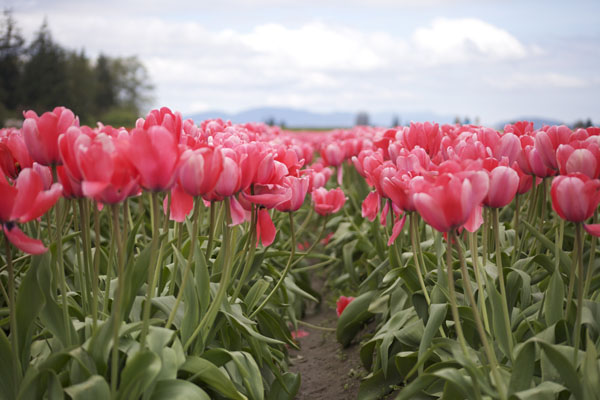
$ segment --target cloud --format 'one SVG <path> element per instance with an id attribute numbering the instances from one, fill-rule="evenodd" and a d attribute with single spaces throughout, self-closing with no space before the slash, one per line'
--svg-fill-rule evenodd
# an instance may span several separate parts
<path id="1" fill-rule="evenodd" d="M 500 89 L 506 90 L 521 89 L 542 88 L 577 89 L 587 87 L 594 82 L 588 82 L 584 79 L 573 75 L 551 72 L 533 74 L 525 73 L 517 73 L 509 75 L 505 77 L 497 77 L 493 79 L 487 79 L 486 83 L 491 86 Z"/>
<path id="2" fill-rule="evenodd" d="M 472 18 L 462 19 L 455 19 L 437 18 L 427 27 L 418 28 L 411 37 L 415 48 L 427 56 L 432 64 L 443 63 L 456 63 L 480 60 L 489 60 L 493 61 L 522 58 L 528 55 L 529 51 L 521 42 L 507 31 L 481 20 Z"/>

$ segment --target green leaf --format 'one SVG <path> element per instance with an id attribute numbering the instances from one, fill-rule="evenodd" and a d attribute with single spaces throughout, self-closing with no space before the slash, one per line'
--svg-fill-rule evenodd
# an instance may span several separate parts
<path id="1" fill-rule="evenodd" d="M 587 334 L 586 341 L 586 350 L 583 365 L 583 383 L 584 399 L 593 399 L 597 400 L 600 399 L 600 373 L 598 363 L 598 356 L 595 344 Z"/>
<path id="2" fill-rule="evenodd" d="M 223 395 L 234 400 L 247 400 L 247 397 L 240 393 L 227 375 L 211 362 L 202 358 L 195 356 L 189 356 L 184 364 L 179 369 L 191 374 L 190 380 L 195 380 L 197 379 Z"/>
<path id="3" fill-rule="evenodd" d="M 121 374 L 120 385 L 117 395 L 117 399 L 121 399 L 126 400 L 139 398 L 147 388 L 153 384 L 161 369 L 161 360 L 156 354 L 148 350 L 141 350 L 128 360 L 126 365 Z"/>
<path id="4" fill-rule="evenodd" d="M 17 294 L 16 303 L 16 316 L 19 348 L 21 353 L 19 356 L 21 364 L 25 366 L 29 364 L 31 346 L 32 328 L 37 317 L 44 305 L 45 299 L 37 280 L 38 274 L 37 272 L 39 268 L 50 268 L 48 255 L 32 256 L 32 262 L 26 274 L 23 278 Z"/>
<path id="5" fill-rule="evenodd" d="M 543 308 L 544 316 L 547 326 L 553 325 L 561 319 L 563 315 L 563 303 L 565 296 L 564 289 L 564 285 L 559 272 L 556 270 L 552 275 L 548 286 L 545 293 L 545 299 Z"/>
<path id="6" fill-rule="evenodd" d="M 299 374 L 291 373 L 292 372 L 287 372 L 282 375 L 283 384 L 279 380 L 275 380 L 271 386 L 269 393 L 266 400 L 294 400 L 299 390 L 301 382 L 301 378 Z"/>
<path id="7" fill-rule="evenodd" d="M 147 269 L 150 262 L 151 242 L 136 257 L 131 259 L 135 259 L 134 265 L 128 265 L 125 271 L 123 278 L 125 285 L 122 292 L 123 296 L 122 305 L 122 313 L 121 315 L 125 317 L 121 320 L 126 320 L 130 313 L 135 299 L 138 292 L 147 278 Z"/>
<path id="8" fill-rule="evenodd" d="M 509 339 L 506 332 L 511 330 L 511 328 L 506 326 L 502 310 L 502 298 L 495 286 L 493 281 L 487 276 L 487 292 L 492 305 L 491 309 L 492 317 L 492 330 L 500 348 L 506 357 L 512 358 L 512 355 L 510 354 Z"/>
<path id="9" fill-rule="evenodd" d="M 511 375 L 509 386 L 509 394 L 519 392 L 530 388 L 535 368 L 535 342 L 529 341 L 524 343 L 517 354 Z"/>
<path id="10" fill-rule="evenodd" d="M 15 386 L 17 369 L 15 365 L 14 355 L 12 354 L 11 345 L 2 328 L 0 330 L 0 360 L 2 360 L 0 363 L 0 399 L 13 400 L 16 396 L 16 388 Z"/>
<path id="11" fill-rule="evenodd" d="M 65 392 L 70 396 L 72 400 L 104 399 L 110 399 L 110 389 L 108 384 L 104 378 L 98 375 L 93 375 L 85 381 L 65 388 Z"/>
<path id="12" fill-rule="evenodd" d="M 438 332 L 441 325 L 445 319 L 447 312 L 448 304 L 431 304 L 430 308 L 429 317 L 423 333 L 423 336 L 419 346 L 418 357 L 420 363 L 419 370 L 420 375 L 423 371 L 422 357 L 427 351 L 436 333 Z"/>
<path id="13" fill-rule="evenodd" d="M 562 352 L 558 350 L 558 346 L 550 344 L 542 340 L 536 339 L 536 343 L 541 347 L 554 368 L 556 369 L 565 385 L 569 389 L 576 400 L 584 399 L 583 394 L 583 390 L 581 381 L 570 359 L 565 356 Z"/>
<path id="14" fill-rule="evenodd" d="M 186 400 L 190 399 L 203 400 L 210 400 L 210 396 L 206 392 L 196 385 L 188 381 L 173 379 L 167 380 L 159 380 L 156 385 L 150 398 L 150 400 Z"/>
<path id="15" fill-rule="evenodd" d="M 244 299 L 248 312 L 251 312 L 258 303 L 261 297 L 262 297 L 269 287 L 269 283 L 264 279 L 260 278 L 256 282 L 249 290 L 245 298 Z"/>
<path id="16" fill-rule="evenodd" d="M 560 392 L 564 391 L 565 387 L 557 383 L 549 381 L 544 381 L 536 387 L 518 392 L 511 395 L 510 399 L 529 400 L 555 400 Z"/>
<path id="17" fill-rule="evenodd" d="M 357 398 L 363 400 L 376 400 L 388 393 L 392 391 L 392 385 L 399 383 L 400 378 L 395 368 L 390 368 L 386 377 L 383 373 L 382 369 L 377 370 L 374 374 L 372 374 L 361 382 Z"/>
<path id="18" fill-rule="evenodd" d="M 351 277 L 354 283 L 360 283 L 354 267 L 353 255 L 358 239 L 354 240 L 345 244 L 342 249 L 343 260 L 343 264 L 346 270 Z"/>
<path id="19" fill-rule="evenodd" d="M 336 331 L 336 335 L 338 342 L 347 347 L 366 321 L 374 315 L 368 311 L 368 309 L 370 304 L 376 296 L 377 292 L 375 291 L 369 291 L 355 298 L 344 310 L 338 320 Z"/>

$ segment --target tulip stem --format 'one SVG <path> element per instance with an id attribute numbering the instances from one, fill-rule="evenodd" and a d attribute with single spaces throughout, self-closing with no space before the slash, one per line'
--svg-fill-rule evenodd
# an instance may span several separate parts
<path id="1" fill-rule="evenodd" d="M 205 255 L 207 264 L 210 259 L 211 254 L 212 250 L 215 231 L 215 225 L 216 209 L 215 202 L 211 200 L 210 205 L 210 211 L 209 230 L 207 248 Z"/>
<path id="2" fill-rule="evenodd" d="M 81 307 L 83 311 L 87 314 L 89 314 L 89 293 L 87 289 L 87 286 L 85 268 L 86 267 L 83 261 L 82 253 L 83 241 L 83 229 L 81 229 L 80 232 L 79 238 L 75 238 L 76 251 L 77 263 L 77 269 L 79 284 L 79 288 L 81 295 Z M 79 220 L 80 224 L 80 228 L 82 228 L 83 219 L 82 215 L 77 216 L 78 210 L 75 201 L 70 201 L 73 214 L 75 220 Z"/>
<path id="3" fill-rule="evenodd" d="M 488 341 L 487 336 L 480 317 L 476 301 L 472 292 L 471 283 L 462 249 L 460 239 L 456 233 L 456 231 L 452 231 L 452 236 L 455 242 L 459 258 L 460 266 L 463 279 L 463 285 L 472 309 L 476 327 L 492 370 L 498 391 L 501 399 L 506 399 L 506 393 L 498 368 L 498 363 L 495 354 Z M 476 269 L 475 272 L 477 274 Z"/>
<path id="4" fill-rule="evenodd" d="M 169 295 L 174 296 L 175 284 L 177 277 L 178 269 L 179 265 L 178 258 L 174 254 L 173 261 L 173 271 L 168 293 Z M 177 222 L 175 226 L 175 234 L 177 237 L 176 248 L 181 249 L 183 238 L 183 225 L 181 222 Z M 194 219 L 197 217 L 193 217 Z M 192 244 L 194 243 L 190 242 Z"/>
<path id="5" fill-rule="evenodd" d="M 86 286 L 85 295 L 87 298 L 88 308 L 92 302 L 93 304 L 93 293 L 90 297 L 90 290 L 92 285 L 92 281 L 91 252 L 90 233 L 89 229 L 90 225 L 89 206 L 87 199 L 81 198 L 78 201 L 78 205 L 80 212 L 80 221 L 81 237 L 83 249 L 83 261 L 85 269 L 85 282 Z"/>
<path id="6" fill-rule="evenodd" d="M 581 329 L 581 324 L 584 290 L 583 281 L 584 277 L 583 272 L 583 224 L 580 222 L 576 223 L 577 261 L 577 287 L 578 291 L 577 308 L 574 338 L 574 354 L 573 365 L 577 367 L 577 361 L 580 343 Z"/>
<path id="7" fill-rule="evenodd" d="M 589 259 L 586 274 L 583 295 L 584 300 L 587 296 L 591 283 L 592 275 L 593 277 L 594 266 L 597 238 L 596 236 L 592 236 L 589 254 Z M 594 212 L 593 223 L 596 224 L 598 220 L 598 212 L 597 208 Z"/>
<path id="8" fill-rule="evenodd" d="M 232 304 L 235 302 L 238 297 L 251 269 L 254 258 L 256 246 L 256 237 L 257 211 L 254 204 L 252 204 L 252 208 L 250 228 L 248 240 L 249 248 L 245 265 L 244 266 L 237 286 L 230 300 Z"/>
<path id="9" fill-rule="evenodd" d="M 426 287 L 424 282 L 423 273 L 419 262 L 417 246 L 421 246 L 417 241 L 417 217 L 415 212 L 410 212 L 410 229 L 411 241 L 413 250 L 413 254 L 414 264 L 417 274 L 420 286 L 423 293 L 428 306 L 431 304 L 431 301 Z"/>
<path id="10" fill-rule="evenodd" d="M 520 213 L 520 195 L 516 193 L 515 200 L 515 217 L 513 226 L 515 238 L 513 247 L 512 264 L 519 258 L 519 251 L 520 245 L 519 241 L 520 233 L 519 225 Z"/>
<path id="11" fill-rule="evenodd" d="M 292 266 L 292 261 L 294 257 L 295 253 L 296 245 L 296 238 L 294 230 L 294 221 L 292 212 L 288 212 L 290 226 L 291 238 L 292 241 L 290 255 L 287 263 L 277 283 L 272 290 L 258 307 L 250 314 L 249 318 L 251 319 L 255 317 L 265 306 L 280 287 Z"/>
<path id="12" fill-rule="evenodd" d="M 174 306 L 169 315 L 165 328 L 169 329 L 175 317 L 184 292 L 191 268 L 194 262 L 194 256 L 198 234 L 198 224 L 201 202 L 202 202 L 200 198 L 196 198 L 194 205 L 193 223 L 192 228 L 192 234 L 190 237 L 190 247 L 186 267 Z M 172 280 L 172 287 L 175 287 L 176 275 L 173 275 Z"/>
<path id="13" fill-rule="evenodd" d="M 114 307 L 111 312 L 113 320 L 113 342 L 111 362 L 111 392 L 113 399 L 116 395 L 118 378 L 119 352 L 119 333 L 122 320 L 121 315 L 121 311 L 124 283 L 124 256 L 123 243 L 120 238 L 119 219 L 119 208 L 118 204 L 112 204 L 111 209 L 113 224 L 113 234 L 115 238 L 115 242 L 117 247 L 117 272 L 118 284 L 116 291 L 114 303 Z"/>
<path id="14" fill-rule="evenodd" d="M 14 375 L 14 387 L 18 389 L 22 374 L 22 370 L 20 361 L 21 357 L 19 350 L 17 325 L 16 314 L 15 285 L 15 279 L 12 258 L 11 246 L 6 234 L 4 238 L 6 252 L 6 256 L 8 276 L 8 293 L 10 328 L 10 333 L 13 356 L 15 361 L 16 372 Z"/>
<path id="15" fill-rule="evenodd" d="M 57 274 L 60 280 L 60 287 L 62 302 L 62 312 L 64 327 L 66 335 L 66 341 L 67 347 L 71 345 L 72 342 L 70 325 L 70 318 L 68 308 L 68 301 L 66 279 L 64 268 L 64 261 L 62 243 L 63 224 L 64 220 L 62 215 L 64 200 L 59 198 L 55 207 L 56 227 L 57 225 L 56 234 L 56 248 L 58 261 L 57 264 Z M 53 167 L 54 172 L 57 167 Z"/>
<path id="16" fill-rule="evenodd" d="M 478 258 L 477 237 L 475 233 L 469 233 L 469 242 L 473 267 L 474 272 L 478 288 L 479 305 L 480 305 L 484 323 L 485 329 L 488 333 L 491 332 L 487 313 L 487 309 L 485 301 L 485 297 L 484 282 L 483 284 L 480 276 L 481 272 L 478 263 Z M 484 269 L 483 273 L 486 273 Z"/>
<path id="17" fill-rule="evenodd" d="M 466 340 L 463 331 L 458 310 L 452 263 L 452 239 L 449 234 L 447 239 L 446 260 L 446 264 L 449 294 L 449 298 L 453 319 L 455 324 L 455 328 L 463 354 L 468 358 L 468 353 Z"/>
<path id="18" fill-rule="evenodd" d="M 151 251 L 150 262 L 148 266 L 148 286 L 143 311 L 143 319 L 142 328 L 140 336 L 140 350 L 146 347 L 146 338 L 149 328 L 149 322 L 151 310 L 151 301 L 153 296 L 153 292 L 155 288 L 155 277 L 154 277 L 156 268 L 159 263 L 158 256 L 157 258 L 159 235 L 159 213 L 159 206 L 158 193 L 152 191 L 151 196 L 151 201 L 152 223 L 153 227 L 152 236 Z"/>
<path id="19" fill-rule="evenodd" d="M 187 351 L 201 331 L 202 346 L 205 347 L 206 345 L 205 341 L 207 337 L 204 333 L 204 328 L 212 326 L 226 294 L 229 285 L 231 261 L 231 233 L 232 229 L 229 225 L 231 220 L 230 201 L 229 196 L 224 199 L 225 205 L 225 218 L 223 222 L 224 235 L 222 248 L 219 250 L 224 252 L 224 258 L 219 287 L 216 294 L 207 311 L 204 315 L 197 327 L 184 345 L 184 351 Z M 211 203 L 211 208 L 215 204 Z"/>
<path id="20" fill-rule="evenodd" d="M 508 341 L 509 351 L 509 357 L 512 359 L 513 340 L 510 319 L 508 310 L 506 290 L 503 272 L 502 257 L 502 253 L 500 243 L 500 234 L 499 227 L 498 208 L 492 208 L 491 210 L 493 222 L 493 227 L 495 239 L 496 263 L 498 274 L 499 285 L 502 298 L 502 308 L 503 316 L 506 328 L 506 333 Z"/>
<path id="21" fill-rule="evenodd" d="M 92 204 L 94 212 L 94 221 L 95 239 L 94 237 L 95 246 L 93 264 L 92 289 L 92 329 L 95 333 L 97 327 L 98 311 L 98 305 L 99 289 L 98 285 L 99 273 L 99 267 L 101 252 L 100 247 L 101 243 L 100 232 L 100 217 L 97 205 L 95 202 Z"/>

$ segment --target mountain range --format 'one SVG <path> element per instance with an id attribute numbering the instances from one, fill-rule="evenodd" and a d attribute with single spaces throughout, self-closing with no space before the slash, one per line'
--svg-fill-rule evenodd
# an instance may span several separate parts
<path id="1" fill-rule="evenodd" d="M 283 107 L 258 107 L 235 113 L 231 113 L 215 110 L 186 115 L 185 118 L 190 118 L 197 122 L 209 119 L 218 118 L 236 123 L 257 122 L 266 122 L 291 128 L 321 128 L 346 128 L 355 126 L 359 113 L 347 112 L 332 112 L 322 113 L 299 109 Z M 454 123 L 456 116 L 424 111 L 418 112 L 386 112 L 368 113 L 368 123 L 377 126 L 391 126 L 396 124 L 405 125 L 412 121 L 425 122 Z M 546 125 L 561 125 L 563 121 L 531 116 L 529 117 L 520 117 L 494 124 L 493 128 L 502 129 L 506 123 L 523 120 L 533 121 L 536 129 Z"/>

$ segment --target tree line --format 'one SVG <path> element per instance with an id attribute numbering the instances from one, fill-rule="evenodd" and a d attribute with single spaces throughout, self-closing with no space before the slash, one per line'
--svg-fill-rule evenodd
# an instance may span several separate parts
<path id="1" fill-rule="evenodd" d="M 45 20 L 29 44 L 25 41 L 15 19 L 10 10 L 4 10 L 0 23 L 0 127 L 4 126 L 7 121 L 12 119 L 21 120 L 23 110 L 32 109 L 39 113 L 50 110 L 57 106 L 65 106 L 73 110 L 83 123 L 93 125 L 98 121 L 117 126 L 131 126 L 146 104 L 151 101 L 152 85 L 145 67 L 136 56 L 124 57 L 112 57 L 102 54 L 93 60 L 86 55 L 83 49 L 78 51 L 65 49 L 54 40 Z"/>

